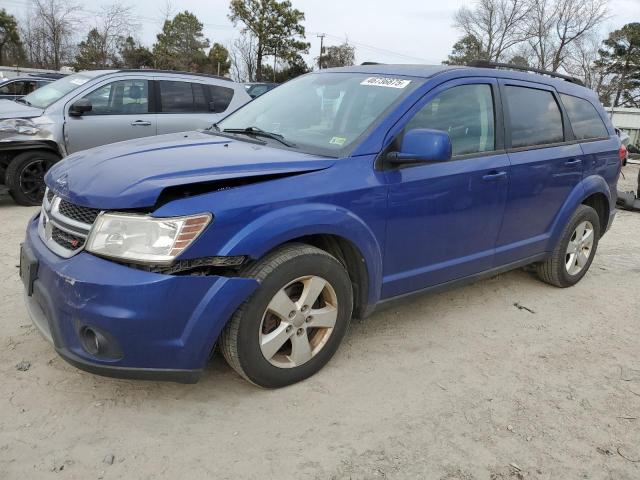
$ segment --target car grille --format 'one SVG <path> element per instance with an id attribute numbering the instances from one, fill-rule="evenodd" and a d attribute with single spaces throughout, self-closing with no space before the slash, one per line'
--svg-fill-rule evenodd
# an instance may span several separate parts
<path id="1" fill-rule="evenodd" d="M 101 210 L 93 208 L 79 206 L 69 202 L 55 195 L 51 190 L 47 189 L 43 203 L 38 228 L 38 232 L 41 239 L 53 252 L 62 257 L 68 258 L 78 253 L 83 249 L 92 226 Z"/>
<path id="2" fill-rule="evenodd" d="M 59 227 L 52 226 L 52 239 L 59 245 L 69 250 L 75 250 L 83 247 L 86 239 L 78 235 L 72 234 L 58 228 Z"/>
<path id="3" fill-rule="evenodd" d="M 101 210 L 92 208 L 78 206 L 70 203 L 62 199 L 58 207 L 59 213 L 63 216 L 85 224 L 92 225 Z"/>

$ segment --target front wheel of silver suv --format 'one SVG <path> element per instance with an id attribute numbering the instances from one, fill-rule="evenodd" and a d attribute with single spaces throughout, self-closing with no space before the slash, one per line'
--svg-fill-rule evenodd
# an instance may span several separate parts
<path id="1" fill-rule="evenodd" d="M 592 262 L 596 252 L 600 235 L 600 218 L 594 209 L 586 205 L 580 205 L 567 224 L 559 241 L 550 258 L 544 262 L 539 263 L 536 267 L 539 278 L 545 282 L 562 288 L 574 285 L 586 274 Z"/>

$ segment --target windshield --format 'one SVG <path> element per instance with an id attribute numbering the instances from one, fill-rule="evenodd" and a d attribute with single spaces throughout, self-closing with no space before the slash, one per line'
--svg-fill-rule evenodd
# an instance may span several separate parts
<path id="1" fill-rule="evenodd" d="M 416 87 L 420 80 L 352 73 L 323 73 L 305 75 L 289 82 L 259 97 L 217 124 L 220 130 L 244 130 L 274 133 L 300 150 L 334 156 L 349 147 L 391 106 Z"/>
<path id="2" fill-rule="evenodd" d="M 46 108 L 68 93 L 89 81 L 93 77 L 86 74 L 74 74 L 60 79 L 54 82 L 48 84 L 36 90 L 23 98 L 23 100 L 27 105 L 39 108 Z"/>

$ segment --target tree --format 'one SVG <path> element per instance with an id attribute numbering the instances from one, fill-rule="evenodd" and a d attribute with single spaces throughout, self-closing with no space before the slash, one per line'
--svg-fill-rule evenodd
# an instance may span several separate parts
<path id="1" fill-rule="evenodd" d="M 156 67 L 165 69 L 176 70 L 195 71 L 199 72 L 203 71 L 207 60 L 205 49 L 209 47 L 209 40 L 203 36 L 203 25 L 194 14 L 185 11 L 177 14 L 172 20 L 166 20 L 161 33 L 157 34 L 157 41 L 153 47 L 153 54 Z"/>
<path id="2" fill-rule="evenodd" d="M 209 72 L 218 75 L 224 76 L 229 73 L 231 66 L 231 61 L 229 55 L 229 51 L 221 43 L 214 43 L 208 53 L 208 68 Z"/>
<path id="3" fill-rule="evenodd" d="M 89 31 L 86 39 L 78 44 L 78 50 L 73 65 L 74 70 L 76 71 L 106 68 L 108 59 L 104 57 L 103 44 L 103 39 L 95 27 Z"/>
<path id="4" fill-rule="evenodd" d="M 454 26 L 462 31 L 466 38 L 475 38 L 480 45 L 479 51 L 484 53 L 486 60 L 495 61 L 503 60 L 506 54 L 516 45 L 526 40 L 529 36 L 527 21 L 531 8 L 530 0 L 477 0 L 472 8 L 463 5 L 454 15 Z"/>
<path id="5" fill-rule="evenodd" d="M 78 24 L 81 7 L 72 1 L 64 0 L 33 0 L 33 9 L 28 16 L 26 26 L 26 35 L 23 35 L 28 57 L 31 63 L 37 66 L 52 68 L 58 71 L 64 62 L 70 60 L 73 49 L 73 35 Z"/>
<path id="6" fill-rule="evenodd" d="M 4 65 L 5 62 L 10 63 L 17 61 L 22 58 L 22 44 L 19 33 L 17 22 L 14 16 L 7 13 L 5 9 L 1 9 L 0 12 L 0 65 Z"/>
<path id="7" fill-rule="evenodd" d="M 231 0 L 229 18 L 236 25 L 241 22 L 244 26 L 242 30 L 245 34 L 250 32 L 256 43 L 256 57 L 255 76 L 258 81 L 262 80 L 263 74 L 263 60 L 265 56 L 274 56 L 287 61 L 293 59 L 299 54 L 308 52 L 309 44 L 303 41 L 306 29 L 300 24 L 304 19 L 304 13 L 292 7 L 291 3 L 287 0 L 280 2 L 276 0 Z"/>
<path id="8" fill-rule="evenodd" d="M 640 23 L 630 23 L 613 32 L 603 43 L 604 47 L 599 51 L 600 57 L 596 63 L 597 67 L 602 68 L 605 73 L 610 76 L 613 87 L 612 95 L 614 107 L 621 106 L 640 106 Z M 604 101 L 605 105 L 610 104 L 608 102 Z"/>
<path id="9" fill-rule="evenodd" d="M 248 32 L 243 32 L 239 38 L 235 39 L 230 50 L 230 54 L 232 69 L 232 78 L 238 82 L 253 82 L 255 79 L 257 60 L 257 43 L 254 37 Z"/>
<path id="10" fill-rule="evenodd" d="M 594 90 L 598 93 L 601 98 L 609 97 L 611 94 L 610 90 L 611 84 L 605 70 L 597 64 L 599 57 L 599 50 L 602 44 L 599 34 L 594 31 L 582 38 L 576 41 L 569 51 L 567 56 L 563 65 L 564 70 L 569 74 L 580 79 L 584 82 L 585 86 Z"/>
<path id="11" fill-rule="evenodd" d="M 302 56 L 299 55 L 291 60 L 285 62 L 281 62 L 281 67 L 274 72 L 272 65 L 263 65 L 263 81 L 272 81 L 278 83 L 282 83 L 299 76 L 310 72 L 311 68 L 307 65 Z"/>
<path id="12" fill-rule="evenodd" d="M 146 68 L 152 68 L 154 65 L 153 53 L 147 48 L 136 42 L 133 37 L 129 36 L 122 41 L 119 47 L 119 53 L 122 63 L 125 68 L 137 69 Z"/>
<path id="13" fill-rule="evenodd" d="M 518 54 L 516 54 L 508 60 L 508 63 L 514 65 L 524 67 L 528 67 L 530 66 L 528 61 L 526 57 L 522 55 Z"/>
<path id="14" fill-rule="evenodd" d="M 355 64 L 355 47 L 351 45 L 346 41 L 342 44 L 337 46 L 330 46 L 325 48 L 321 56 L 317 58 L 318 66 L 321 68 L 326 68 L 350 66 Z"/>
<path id="15" fill-rule="evenodd" d="M 529 21 L 529 36 L 528 41 L 531 51 L 532 63 L 538 68 L 555 71 L 564 66 L 565 62 L 572 54 L 572 49 L 579 41 L 597 28 L 606 19 L 606 6 L 607 0 L 529 0 L 531 5 Z"/>
<path id="16" fill-rule="evenodd" d="M 487 60 L 488 56 L 487 52 L 483 50 L 482 44 L 474 35 L 466 35 L 453 45 L 452 53 L 447 57 L 449 58 L 442 63 L 449 65 L 467 65 L 474 60 Z"/>
<path id="17" fill-rule="evenodd" d="M 120 49 L 122 44 L 134 28 L 131 9 L 117 3 L 107 7 L 103 7 L 100 13 L 96 18 L 97 24 L 89 32 L 86 39 L 79 44 L 73 68 L 77 71 L 81 70 L 117 67 L 121 64 L 120 56 Z"/>

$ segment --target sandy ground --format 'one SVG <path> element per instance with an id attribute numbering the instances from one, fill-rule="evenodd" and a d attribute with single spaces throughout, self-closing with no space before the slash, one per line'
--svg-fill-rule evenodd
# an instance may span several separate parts
<path id="1" fill-rule="evenodd" d="M 6 198 L 0 200 L 0 280 L 0 479 L 160 479 L 272 479 L 529 479 L 640 479 L 640 213 L 620 212 L 612 230 L 604 237 L 591 270 L 578 286 L 563 290 L 545 285 L 525 271 L 516 271 L 447 293 L 415 297 L 353 326 L 338 354 L 320 374 L 300 384 L 276 391 L 259 390 L 236 376 L 219 357 L 213 360 L 203 380 L 196 386 L 112 380 L 83 373 L 63 362 L 31 326 L 22 304 L 22 288 L 17 274 L 18 246 L 26 220 L 36 209 L 19 208 Z M 629 190 L 639 167 L 625 168 Z M 15 366 L 22 361 L 30 362 L 30 369 L 20 372 Z"/>

